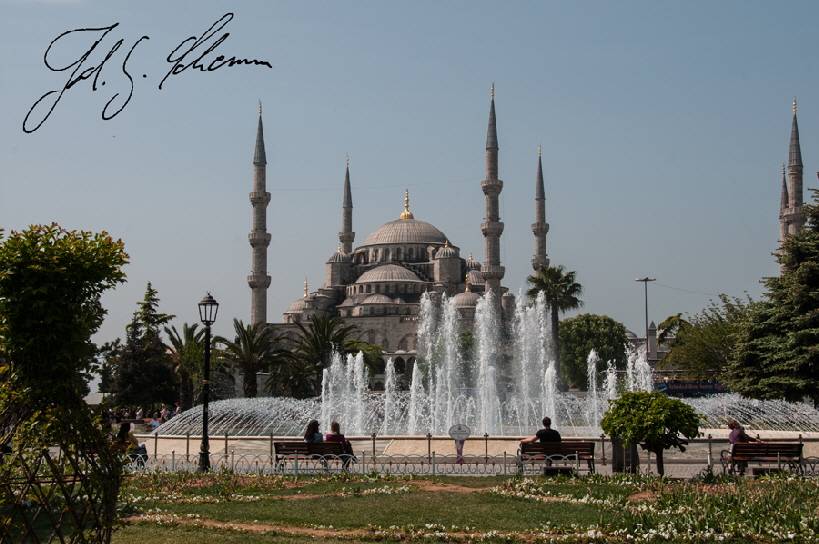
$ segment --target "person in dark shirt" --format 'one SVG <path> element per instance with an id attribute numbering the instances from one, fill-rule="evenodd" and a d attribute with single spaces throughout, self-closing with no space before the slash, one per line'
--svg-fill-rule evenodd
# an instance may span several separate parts
<path id="1" fill-rule="evenodd" d="M 521 440 L 521 443 L 531 443 L 539 441 L 542 442 L 559 442 L 562 440 L 559 432 L 551 428 L 551 419 L 548 417 L 543 417 L 542 423 L 544 428 L 537 431 L 537 433 L 532 437 Z"/>

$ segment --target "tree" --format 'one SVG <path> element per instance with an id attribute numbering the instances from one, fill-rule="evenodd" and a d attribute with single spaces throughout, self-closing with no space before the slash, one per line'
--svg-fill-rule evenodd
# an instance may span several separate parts
<path id="1" fill-rule="evenodd" d="M 175 316 L 158 312 L 159 300 L 157 291 L 148 282 L 143 301 L 138 303 L 138 309 L 134 314 L 131 323 L 126 326 L 126 340 L 119 353 L 112 361 L 114 368 L 111 393 L 114 404 L 125 406 L 148 406 L 160 403 L 172 404 L 177 398 L 175 377 L 172 368 L 172 360 L 167 348 L 161 339 L 159 327 L 173 319 Z"/>
<path id="2" fill-rule="evenodd" d="M 202 371 L 204 352 L 204 329 L 197 331 L 198 323 L 191 325 L 183 323 L 181 336 L 174 326 L 164 328 L 170 342 L 171 358 L 174 372 L 178 375 L 180 384 L 179 393 L 179 403 L 182 410 L 187 410 L 194 406 L 194 382 Z"/>
<path id="3" fill-rule="evenodd" d="M 101 293 L 126 280 L 122 269 L 128 258 L 121 241 L 115 241 L 106 233 L 70 232 L 55 225 L 34 226 L 20 233 L 14 232 L 0 244 L 0 445 L 12 447 L 10 455 L 4 455 L 0 476 L 4 489 L 0 522 L 0 542 L 18 542 L 33 539 L 29 530 L 36 525 L 41 540 L 108 542 L 111 536 L 121 478 L 121 465 L 77 390 L 74 375 L 87 380 L 95 369 L 94 346 L 90 338 L 101 325 L 105 312 L 100 302 Z M 55 446 L 61 455 L 42 455 Z"/>
<path id="4" fill-rule="evenodd" d="M 583 302 L 579 298 L 583 289 L 581 285 L 575 282 L 576 271 L 566 272 L 564 265 L 552 266 L 542 265 L 535 275 L 529 276 L 526 281 L 533 285 L 527 292 L 527 296 L 534 300 L 539 293 L 543 293 L 545 301 L 550 310 L 551 318 L 552 337 L 554 344 L 554 356 L 556 360 L 560 361 L 559 320 L 559 313 L 577 309 L 583 306 Z"/>
<path id="5" fill-rule="evenodd" d="M 313 388 L 313 394 L 320 394 L 321 370 L 329 364 L 333 353 L 337 352 L 343 356 L 357 351 L 360 341 L 352 336 L 358 331 L 353 325 L 345 325 L 341 317 L 310 316 L 307 327 L 301 323 L 296 323 L 300 331 L 300 335 L 292 351 L 292 355 L 305 371 L 312 373 L 314 377 Z"/>
<path id="6" fill-rule="evenodd" d="M 690 440 L 699 435 L 700 416 L 687 404 L 657 391 L 652 392 L 642 391 L 639 392 L 624 392 L 616 399 L 610 402 L 610 406 L 600 423 L 601 429 L 613 439 L 622 439 L 625 443 L 640 444 L 642 448 L 654 454 L 656 459 L 657 470 L 660 475 L 664 475 L 663 451 L 674 447 L 684 452 L 687 440 L 681 439 L 680 434 Z"/>
<path id="7" fill-rule="evenodd" d="M 224 346 L 220 357 L 226 361 L 232 370 L 237 370 L 243 373 L 243 394 L 245 398 L 255 398 L 257 394 L 257 387 L 256 374 L 267 370 L 271 364 L 281 360 L 285 354 L 273 348 L 283 341 L 283 337 L 277 336 L 272 329 L 263 323 L 259 323 L 244 325 L 242 321 L 234 318 L 233 322 L 236 335 L 235 341 L 232 342 L 218 335 L 213 341 Z"/>
<path id="8" fill-rule="evenodd" d="M 721 294 L 718 302 L 713 301 L 700 313 L 687 320 L 682 318 L 680 313 L 668 318 L 659 325 L 661 332 L 658 338 L 659 343 L 668 343 L 669 352 L 660 363 L 660 367 L 675 367 L 696 378 L 715 379 L 723 373 L 734 356 L 739 332 L 754 303 L 748 296 L 746 300 Z"/>
<path id="9" fill-rule="evenodd" d="M 581 389 L 589 388 L 587 365 L 588 356 L 592 349 L 596 350 L 599 357 L 597 372 L 605 371 L 607 361 L 615 361 L 617 368 L 624 368 L 627 360 L 626 346 L 627 342 L 626 329 L 624 325 L 607 316 L 592 314 L 581 314 L 574 317 L 566 319 L 559 324 L 559 334 L 561 349 L 561 365 L 562 379 L 568 383 L 573 383 Z"/>
<path id="10" fill-rule="evenodd" d="M 813 190 L 812 203 L 804 206 L 806 225 L 800 233 L 787 236 L 781 245 L 776 258 L 781 265 L 781 276 L 765 278 L 766 291 L 764 300 L 753 305 L 748 318 L 742 325 L 738 337 L 736 355 L 729 364 L 723 381 L 734 391 L 753 398 L 768 399 L 783 398 L 794 402 L 809 396 L 819 407 L 819 203 L 819 192 Z"/>

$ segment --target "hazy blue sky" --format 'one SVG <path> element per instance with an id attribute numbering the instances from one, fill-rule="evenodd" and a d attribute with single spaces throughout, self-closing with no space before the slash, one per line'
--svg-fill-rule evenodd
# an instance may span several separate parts
<path id="1" fill-rule="evenodd" d="M 109 315 L 96 341 L 121 337 L 149 281 L 159 290 L 162 311 L 178 315 L 177 323 L 198 321 L 197 303 L 209 290 L 221 305 L 215 332 L 228 335 L 233 317 L 250 319 L 250 248 L 252 161 L 259 100 L 264 102 L 270 243 L 268 320 L 276 322 L 290 303 L 301 297 L 305 276 L 313 291 L 323 284 L 326 259 L 338 248 L 345 158 L 349 153 L 357 247 L 376 227 L 398 218 L 408 188 L 414 216 L 441 229 L 464 255 L 484 259 L 482 181 L 491 83 L 495 82 L 500 164 L 504 284 L 516 293 L 531 272 L 537 146 L 542 143 L 549 232 L 546 248 L 552 261 L 575 271 L 584 288 L 585 311 L 609 315 L 642 336 L 644 321 L 643 275 L 658 278 L 649 288 L 649 318 L 658 322 L 676 312 L 698 313 L 717 294 L 761 296 L 760 278 L 779 271 L 771 254 L 777 247 L 781 167 L 787 160 L 793 98 L 798 99 L 806 187 L 816 187 L 819 159 L 818 2 L 206 2 L 0 1 L 0 226 L 8 230 L 55 221 L 67 228 L 107 232 L 124 240 L 130 259 L 127 284 L 103 296 Z M 205 72 L 188 69 L 161 82 L 172 66 L 166 59 L 184 39 L 201 35 L 228 12 L 235 16 L 216 36 L 231 35 L 203 60 L 209 64 L 217 55 L 266 61 L 273 67 L 241 65 Z M 92 92 L 94 74 L 66 90 L 48 119 L 34 133 L 23 132 L 23 119 L 41 95 L 64 88 L 72 71 L 50 71 L 42 61 L 49 44 L 66 30 L 109 27 L 113 30 L 69 34 L 54 45 L 49 58 L 55 68 L 70 65 L 102 37 L 82 68 L 99 66 L 113 48 Z M 101 113 L 118 111 L 131 89 L 122 65 L 132 48 L 125 69 L 134 79 L 130 102 L 107 122 Z M 29 130 L 46 114 L 41 105 L 29 119 Z"/>

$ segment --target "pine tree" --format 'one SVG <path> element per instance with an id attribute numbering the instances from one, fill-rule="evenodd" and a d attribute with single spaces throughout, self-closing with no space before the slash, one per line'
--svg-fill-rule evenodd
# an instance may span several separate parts
<path id="1" fill-rule="evenodd" d="M 819 192 L 813 190 L 813 203 L 804 207 L 806 225 L 800 233 L 788 236 L 783 242 L 777 255 L 777 260 L 782 265 L 781 276 L 763 279 L 767 288 L 766 299 L 752 307 L 749 318 L 743 325 L 739 337 L 736 355 L 729 366 L 725 381 L 732 390 L 753 398 L 770 399 L 783 398 L 794 402 L 809 397 L 819 405 L 819 203 Z"/>

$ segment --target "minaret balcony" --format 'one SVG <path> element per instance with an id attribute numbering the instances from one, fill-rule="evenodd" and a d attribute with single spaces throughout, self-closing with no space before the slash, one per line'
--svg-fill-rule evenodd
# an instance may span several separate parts
<path id="1" fill-rule="evenodd" d="M 249 233 L 248 237 L 250 244 L 253 248 L 261 247 L 265 247 L 269 246 L 271 239 L 271 234 L 264 232 L 258 232 L 254 231 L 254 232 Z"/>
<path id="2" fill-rule="evenodd" d="M 259 204 L 268 205 L 271 199 L 271 196 L 269 192 L 250 192 L 249 195 L 250 200 L 253 205 Z"/>
<path id="3" fill-rule="evenodd" d="M 485 195 L 490 196 L 498 196 L 502 190 L 503 186 L 503 181 L 498 179 L 487 179 L 481 182 L 481 187 Z"/>
<path id="4" fill-rule="evenodd" d="M 481 230 L 484 236 L 495 236 L 500 237 L 504 230 L 504 222 L 482 222 L 481 225 Z"/>
<path id="5" fill-rule="evenodd" d="M 485 280 L 501 280 L 505 275 L 505 267 L 498 265 L 485 265 L 481 267 L 481 274 Z"/>
<path id="6" fill-rule="evenodd" d="M 549 223 L 538 222 L 532 224 L 531 227 L 532 231 L 535 236 L 544 236 L 548 233 L 549 229 Z"/>
<path id="7" fill-rule="evenodd" d="M 250 275 L 247 277 L 248 283 L 251 289 L 266 289 L 270 287 L 271 281 L 271 276 L 267 275 L 260 275 Z"/>

